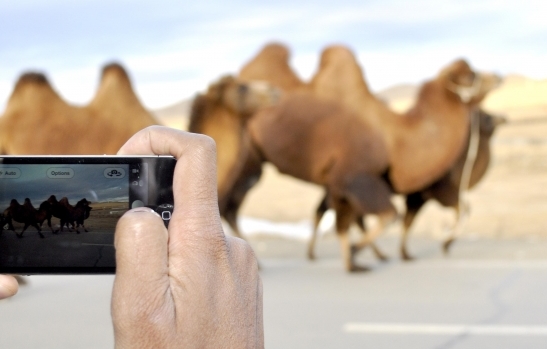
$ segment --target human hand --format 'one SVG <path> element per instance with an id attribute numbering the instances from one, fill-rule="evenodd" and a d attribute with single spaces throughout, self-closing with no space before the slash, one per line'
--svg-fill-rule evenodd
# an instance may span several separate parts
<path id="1" fill-rule="evenodd" d="M 175 170 L 173 187 L 175 208 L 167 230 L 157 213 L 145 208 L 137 208 L 126 213 L 119 221 L 116 229 L 115 240 L 117 269 L 112 298 L 112 313 L 116 348 L 263 348 L 262 284 L 258 272 L 257 261 L 249 245 L 244 240 L 224 235 L 218 210 L 216 176 L 216 149 L 213 141 L 208 137 L 161 127 L 151 127 L 137 133 L 118 152 L 124 155 L 172 155 L 178 160 Z"/>
<path id="2" fill-rule="evenodd" d="M 14 277 L 10 275 L 0 275 L 0 299 L 2 299 L 10 297 L 16 294 L 18 290 L 18 283 L 15 277 Z"/>

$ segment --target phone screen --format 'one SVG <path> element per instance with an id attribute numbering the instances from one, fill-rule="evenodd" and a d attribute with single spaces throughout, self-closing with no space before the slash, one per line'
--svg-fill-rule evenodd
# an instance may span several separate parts
<path id="1" fill-rule="evenodd" d="M 114 233 L 118 219 L 130 208 L 145 206 L 156 208 L 161 203 L 149 201 L 150 189 L 157 191 L 156 171 L 149 172 L 149 163 L 136 160 L 118 163 L 46 163 L 42 164 L 0 163 L 0 265 L 4 270 L 35 271 L 44 268 L 48 268 L 47 272 L 72 273 L 94 273 L 113 272 L 115 267 Z M 169 218 L 162 213 L 164 219 Z"/>

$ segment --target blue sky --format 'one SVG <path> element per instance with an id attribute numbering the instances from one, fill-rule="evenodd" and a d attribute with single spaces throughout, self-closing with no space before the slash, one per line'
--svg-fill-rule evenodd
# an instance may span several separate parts
<path id="1" fill-rule="evenodd" d="M 348 45 L 357 53 L 370 86 L 377 91 L 398 83 L 417 83 L 435 74 L 443 66 L 455 58 L 466 57 L 478 69 L 507 74 L 515 73 L 539 79 L 547 78 L 547 2 L 527 0 L 517 2 L 464 0 L 450 1 L 437 0 L 311 1 L 287 1 L 264 2 L 239 0 L 230 2 L 149 1 L 59 0 L 39 1 L 0 1 L 0 114 L 3 110 L 16 78 L 25 70 L 37 70 L 45 72 L 59 93 L 72 104 L 85 104 L 92 98 L 97 85 L 100 67 L 105 63 L 114 60 L 121 62 L 128 68 L 138 95 L 148 108 L 164 107 L 189 97 L 206 87 L 209 82 L 226 73 L 234 73 L 268 41 L 281 41 L 292 49 L 292 64 L 303 79 L 309 78 L 316 69 L 320 52 L 327 45 L 337 43 Z"/>

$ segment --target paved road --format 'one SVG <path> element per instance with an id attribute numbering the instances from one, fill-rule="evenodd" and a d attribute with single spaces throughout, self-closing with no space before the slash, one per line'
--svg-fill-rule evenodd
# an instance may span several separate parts
<path id="1" fill-rule="evenodd" d="M 317 261 L 312 263 L 304 260 L 304 243 L 277 239 L 254 239 L 252 243 L 261 258 L 264 287 L 266 340 L 266 348 L 420 348 L 474 348 L 547 348 L 547 240 L 491 240 L 461 241 L 456 244 L 450 257 L 446 258 L 440 254 L 438 241 L 423 238 L 412 240 L 411 249 L 419 259 L 408 264 L 395 259 L 385 264 L 377 263 L 367 251 L 360 257 L 360 261 L 373 267 L 374 271 L 353 276 L 343 272 L 335 239 L 327 237 L 320 241 Z M 0 348 L 112 348 L 112 332 L 109 314 L 109 301 L 113 276 L 33 276 L 17 297 L 0 302 Z M 380 242 L 381 247 L 391 255 L 395 255 L 397 238 L 385 237 Z"/>

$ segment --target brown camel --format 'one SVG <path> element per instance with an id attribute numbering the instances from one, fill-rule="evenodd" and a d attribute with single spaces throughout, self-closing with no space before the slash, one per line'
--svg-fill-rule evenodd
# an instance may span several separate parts
<path id="1" fill-rule="evenodd" d="M 383 229 L 384 224 L 396 217 L 396 211 L 390 200 L 391 192 L 387 183 L 381 177 L 388 169 L 387 148 L 380 132 L 364 120 L 354 115 L 338 103 L 321 99 L 308 92 L 295 92 L 286 96 L 277 106 L 261 110 L 249 120 L 248 127 L 253 143 L 258 149 L 264 160 L 273 163 L 281 172 L 326 187 L 329 193 L 329 205 L 335 209 L 337 217 L 336 226 L 341 245 L 345 266 L 348 271 L 358 271 L 367 269 L 356 264 L 354 260 L 355 254 L 362 248 L 369 245 Z M 349 238 L 348 228 L 359 217 L 367 214 L 379 215 L 381 223 L 375 231 L 368 234 L 358 243 L 352 244 Z"/>
<path id="2" fill-rule="evenodd" d="M 284 45 L 277 43 L 269 43 L 257 55 L 242 67 L 238 76 L 238 80 L 251 82 L 260 81 L 265 81 L 281 89 L 285 94 L 298 90 L 305 90 L 307 86 L 290 67 L 289 60 L 289 49 Z M 243 163 L 236 166 L 241 168 L 241 172 L 232 185 L 227 185 L 219 175 L 218 185 L 220 194 L 219 199 L 221 216 L 227 221 L 236 236 L 243 237 L 237 223 L 237 213 L 247 193 L 261 177 L 262 171 L 262 160 L 252 147 L 246 146 L 246 153 L 238 153 L 238 158 Z M 237 152 L 238 148 L 230 144 L 229 136 L 225 135 L 226 128 L 219 134 L 208 134 L 215 139 L 218 148 L 224 152 Z M 229 172 L 233 174 L 238 172 L 233 170 L 229 161 L 223 161 L 219 159 L 218 166 L 220 172 Z M 243 138 L 242 142 L 249 142 L 247 133 L 240 130 L 236 132 Z M 190 132 L 202 132 L 190 126 Z M 232 159 L 237 158 L 232 154 Z"/>
<path id="3" fill-rule="evenodd" d="M 200 98 L 194 101 L 190 121 L 189 131 L 209 134 L 217 143 L 219 203 L 221 216 L 226 220 L 236 236 L 243 238 L 237 223 L 237 213 L 247 193 L 261 177 L 262 171 L 262 161 L 254 149 L 250 145 L 247 133 L 243 131 L 235 118 L 220 118 L 221 112 L 206 121 L 196 122 L 206 113 L 201 106 L 207 104 L 211 99 Z M 259 53 L 242 67 L 237 79 L 240 83 L 247 82 L 265 81 L 285 92 L 289 92 L 306 88 L 306 84 L 300 80 L 289 64 L 289 51 L 287 47 L 278 43 L 271 43 L 263 47 Z M 219 125 L 204 126 L 206 124 L 213 124 L 218 118 Z M 241 115 L 244 119 L 249 117 L 247 112 Z M 233 109 L 229 112 L 225 112 L 226 115 L 233 113 Z M 241 170 L 238 176 L 237 168 Z M 224 128 L 219 126 L 224 123 Z M 231 126 L 225 125 L 230 122 Z M 213 83 L 212 88 L 217 84 Z"/>
<path id="4" fill-rule="evenodd" d="M 135 133 L 141 129 L 154 124 L 158 124 L 157 120 L 143 107 L 133 91 L 128 75 L 120 64 L 109 64 L 104 67 L 99 88 L 94 98 L 87 106 L 79 107 L 67 104 L 53 89 L 44 75 L 39 73 L 26 73 L 20 77 L 9 99 L 4 114 L 0 119 L 0 153 L 13 155 L 26 154 L 115 154 L 121 146 Z"/>
<path id="5" fill-rule="evenodd" d="M 319 96 L 339 101 L 382 130 L 389 152 L 389 179 L 397 193 L 410 193 L 421 189 L 434 182 L 451 168 L 464 147 L 469 128 L 469 114 L 482 100 L 488 92 L 498 85 L 500 80 L 497 76 L 486 74 L 476 74 L 464 60 L 457 60 L 442 70 L 435 79 L 429 81 L 422 86 L 416 105 L 406 113 L 401 115 L 392 111 L 381 101 L 372 94 L 363 78 L 363 73 L 352 52 L 344 46 L 333 46 L 324 50 L 318 71 L 310 83 L 312 90 Z"/>
<path id="6" fill-rule="evenodd" d="M 467 157 L 468 143 L 461 153 L 455 164 L 447 173 L 434 183 L 427 187 L 419 191 L 405 195 L 406 212 L 404 218 L 404 226 L 403 235 L 401 243 L 401 258 L 404 260 L 412 260 L 413 258 L 408 252 L 407 248 L 408 236 L 410 228 L 419 211 L 427 201 L 433 199 L 439 202 L 441 205 L 455 209 L 457 216 L 465 212 L 459 212 L 460 186 L 464 165 Z M 473 164 L 470 180 L 467 190 L 473 188 L 484 176 L 488 168 L 490 161 L 490 140 L 496 128 L 507 121 L 504 118 L 488 114 L 480 109 L 478 116 L 479 118 L 479 138 L 477 156 Z M 325 196 L 316 211 L 313 234 L 308 245 L 308 259 L 315 259 L 315 247 L 318 225 L 325 212 L 329 209 L 328 204 L 328 196 Z M 443 245 L 444 250 L 446 253 L 456 236 L 453 235 L 447 239 Z M 382 260 L 386 259 L 383 253 L 376 248 L 373 244 L 372 246 L 376 255 Z M 366 230 L 363 221 L 363 217 L 358 217 L 356 222 L 361 228 L 364 233 Z M 453 232 L 457 231 L 453 228 Z"/>
<path id="7" fill-rule="evenodd" d="M 6 223 L 9 230 L 16 231 L 13 225 L 13 221 L 25 224 L 20 234 L 16 232 L 17 237 L 21 238 L 28 227 L 31 226 L 35 227 L 41 239 L 45 237 L 44 236 L 41 231 L 42 223 L 47 220 L 49 228 L 53 231 L 51 224 L 51 205 L 46 201 L 41 203 L 38 210 L 33 206 L 29 198 L 25 198 L 23 205 L 19 204 L 16 199 L 12 199 L 8 208 L 3 213 L 1 231 Z"/>
<path id="8" fill-rule="evenodd" d="M 213 138 L 217 144 L 217 177 L 220 212 L 234 229 L 235 235 L 240 234 L 233 214 L 234 219 L 229 219 L 234 202 L 238 202 L 237 208 L 241 202 L 237 196 L 240 191 L 234 192 L 234 188 L 242 189 L 246 186 L 252 186 L 253 171 L 261 172 L 261 162 L 258 167 L 252 163 L 257 156 L 251 146 L 249 137 L 244 131 L 247 120 L 260 109 L 275 104 L 281 96 L 280 90 L 266 83 L 260 82 L 246 82 L 230 76 L 225 76 L 218 81 L 210 85 L 206 93 L 197 95 L 193 102 L 190 119 L 189 131 L 206 134 Z M 241 179 L 237 176 L 243 171 L 246 175 Z M 242 191 L 244 196 L 248 189 Z M 228 209 L 228 216 L 224 215 Z"/>

